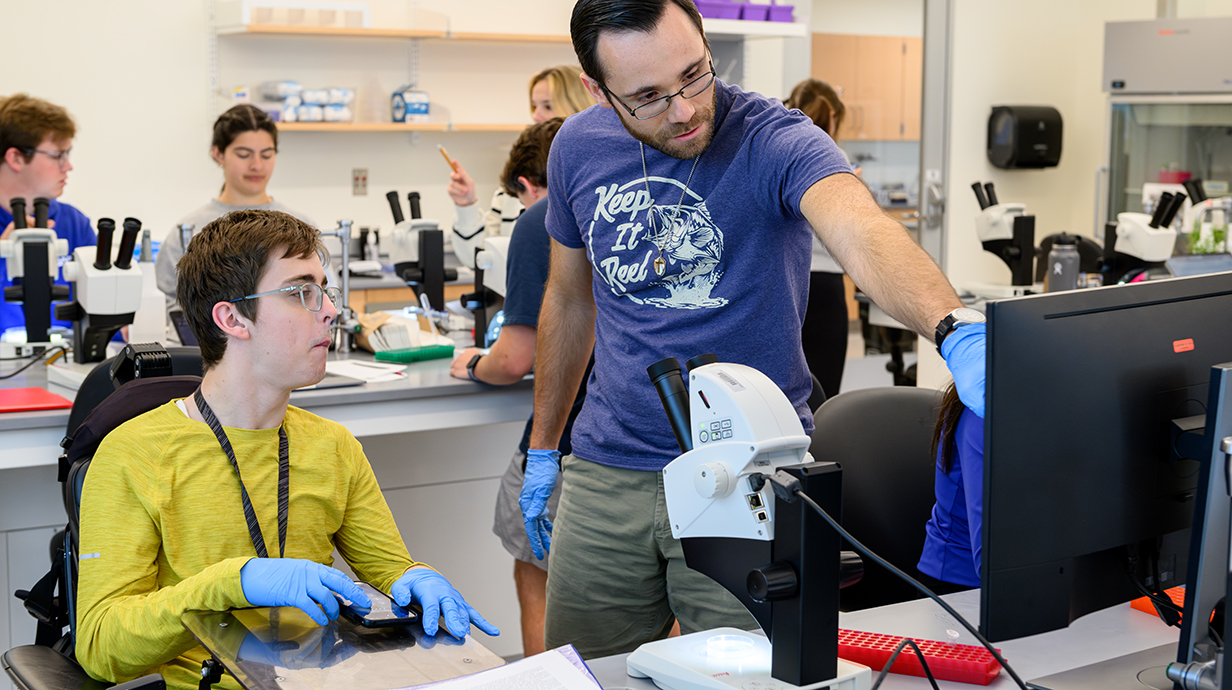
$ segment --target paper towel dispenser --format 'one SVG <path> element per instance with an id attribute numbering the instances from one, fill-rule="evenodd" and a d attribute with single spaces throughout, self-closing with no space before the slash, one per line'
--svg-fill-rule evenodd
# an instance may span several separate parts
<path id="1" fill-rule="evenodd" d="M 1062 145 L 1062 119 L 1060 113 L 1054 108 L 1046 106 L 994 106 L 988 122 L 987 153 L 989 161 L 995 166 L 1002 169 L 1055 167 L 1059 162 Z"/>

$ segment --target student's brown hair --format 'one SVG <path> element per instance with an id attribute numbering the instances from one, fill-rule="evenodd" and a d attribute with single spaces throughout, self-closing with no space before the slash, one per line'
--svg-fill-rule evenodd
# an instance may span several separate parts
<path id="1" fill-rule="evenodd" d="M 784 104 L 787 108 L 799 109 L 832 138 L 836 140 L 845 115 L 845 108 L 837 92 L 829 83 L 816 79 L 807 79 L 795 86 Z M 834 131 L 830 131 L 831 119 L 833 114 Z"/>
<path id="2" fill-rule="evenodd" d="M 278 144 L 278 131 L 275 123 L 266 112 L 250 104 L 241 104 L 231 108 L 218 117 L 213 126 L 211 147 L 216 148 L 221 155 L 226 149 L 239 135 L 249 131 L 265 131 L 271 136 L 276 152 Z"/>
<path id="3" fill-rule="evenodd" d="M 955 387 L 952 382 L 944 392 L 938 411 L 938 418 L 933 434 L 932 447 L 935 451 L 935 456 L 942 472 L 948 473 L 954 457 L 957 453 L 957 446 L 956 437 L 958 424 L 964 410 L 965 406 L 959 397 Z"/>
<path id="4" fill-rule="evenodd" d="M 65 109 L 50 102 L 22 93 L 0 99 L 0 157 L 4 156 L 10 148 L 17 148 L 28 163 L 33 157 L 33 150 L 39 147 L 49 134 L 55 142 L 67 142 L 76 136 L 76 127 L 74 121 Z"/>
<path id="5" fill-rule="evenodd" d="M 532 183 L 540 187 L 547 187 L 547 162 L 552 141 L 565 120 L 558 117 L 526 127 L 513 146 L 501 176 L 501 183 L 506 194 L 516 197 L 520 192 L 525 191 L 518 177 L 524 177 Z"/>
<path id="6" fill-rule="evenodd" d="M 226 337 L 214 321 L 212 312 L 215 305 L 253 294 L 273 258 L 307 258 L 317 254 L 325 262 L 326 253 L 317 229 L 286 213 L 267 210 L 242 210 L 227 214 L 207 224 L 194 236 L 177 266 L 177 297 L 189 325 L 200 346 L 205 371 L 218 364 L 225 354 Z M 236 301 L 237 310 L 245 317 L 256 322 L 260 300 Z"/>

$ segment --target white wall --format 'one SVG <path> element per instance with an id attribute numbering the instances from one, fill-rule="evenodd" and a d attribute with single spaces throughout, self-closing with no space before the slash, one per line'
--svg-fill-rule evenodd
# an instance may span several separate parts
<path id="1" fill-rule="evenodd" d="M 1096 169 L 1104 163 L 1106 98 L 1101 89 L 1104 22 L 1155 18 L 1155 0 L 1087 0 L 1077 3 L 1062 0 L 1039 0 L 991 3 L 980 0 L 954 0 L 952 39 L 951 113 L 947 191 L 947 273 L 958 287 L 969 281 L 1009 282 L 1009 270 L 1001 260 L 983 250 L 975 235 L 973 219 L 980 209 L 969 186 L 973 181 L 994 181 L 1000 201 L 1025 202 L 1028 212 L 1036 216 L 1036 237 L 1063 231 L 1091 236 L 1094 230 Z M 985 155 L 987 117 L 994 105 L 1050 105 L 1060 110 L 1064 125 L 1060 166 L 1044 170 L 1000 170 L 990 166 Z"/>
<path id="2" fill-rule="evenodd" d="M 5 67 L 0 70 L 0 95 L 25 91 L 66 107 L 78 122 L 71 174 L 62 200 L 79 206 L 90 218 L 136 216 L 154 229 L 157 240 L 181 216 L 216 195 L 223 179 L 208 155 L 211 123 L 220 111 L 208 94 L 207 7 L 206 0 L 129 0 L 117 4 L 86 0 L 4 2 L 4 26 L 28 27 L 7 38 Z M 496 178 L 516 133 L 486 134 L 347 134 L 284 132 L 270 194 L 308 214 L 324 227 L 345 216 L 360 225 L 392 225 L 384 193 L 392 189 L 422 192 L 424 215 L 449 221 L 453 208 L 444 192 L 448 173 L 435 148 L 439 142 L 474 173 L 484 202 L 496 190 Z M 367 41 L 290 38 L 223 37 L 219 39 L 221 88 L 229 88 L 250 79 L 295 78 L 307 84 L 326 82 L 359 87 L 361 96 L 382 103 L 407 76 L 410 41 Z M 460 120 L 529 123 L 525 81 L 543 66 L 576 61 L 569 43 L 549 45 L 420 42 L 421 81 L 436 101 L 449 102 Z M 419 7 L 449 14 L 455 31 L 566 34 L 571 0 L 529 0 L 515 4 L 489 0 L 419 0 Z M 369 197 L 350 196 L 351 167 L 369 168 Z"/>
<path id="3" fill-rule="evenodd" d="M 923 0 L 812 0 L 811 32 L 894 36 L 923 36 Z"/>

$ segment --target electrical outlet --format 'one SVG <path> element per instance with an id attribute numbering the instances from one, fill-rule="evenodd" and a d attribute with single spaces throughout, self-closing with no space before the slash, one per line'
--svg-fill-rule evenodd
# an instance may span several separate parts
<path id="1" fill-rule="evenodd" d="M 368 193 L 368 170 L 365 168 L 355 168 L 352 172 L 352 188 L 354 196 L 366 196 Z"/>

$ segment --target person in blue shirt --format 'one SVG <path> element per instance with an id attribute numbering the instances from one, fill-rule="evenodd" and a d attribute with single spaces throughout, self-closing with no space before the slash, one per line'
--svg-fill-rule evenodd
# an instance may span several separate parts
<path id="1" fill-rule="evenodd" d="M 933 441 L 936 452 L 935 489 L 936 503 L 926 527 L 926 539 L 918 568 L 922 573 L 942 582 L 967 587 L 978 587 L 980 582 L 984 440 L 983 419 L 959 399 L 952 384 L 944 393 Z"/>
<path id="2" fill-rule="evenodd" d="M 533 369 L 536 332 L 544 287 L 548 278 L 550 239 L 545 226 L 548 205 L 545 200 L 548 150 L 564 119 L 554 117 L 528 127 L 514 144 L 500 179 L 507 194 L 518 199 L 526 210 L 516 221 L 508 249 L 504 320 L 498 339 L 487 353 L 475 348 L 467 348 L 451 363 L 452 376 L 488 385 L 508 385 L 519 381 Z M 525 529 L 519 501 L 533 420 L 528 418 L 520 444 L 502 478 L 496 506 L 493 531 L 514 559 L 514 577 L 520 610 L 524 655 L 529 656 L 545 651 L 543 637 L 548 561 L 534 554 Z M 558 447 L 563 454 L 571 453 L 570 429 L 584 401 L 586 389 L 584 380 L 574 399 L 573 408 Z M 560 478 L 547 500 L 548 514 L 554 516 L 561 489 Z"/>
<path id="3" fill-rule="evenodd" d="M 10 200 L 17 198 L 25 198 L 27 211 L 33 214 L 33 200 L 40 197 L 50 199 L 48 218 L 57 235 L 68 241 L 70 255 L 78 246 L 92 246 L 96 244 L 96 236 L 87 217 L 74 207 L 56 200 L 63 192 L 71 169 L 70 153 L 75 132 L 75 123 L 64 108 L 25 94 L 16 94 L 0 99 L 0 149 L 4 158 L 0 163 L 0 227 L 4 228 L 4 237 L 9 237 L 14 227 Z M 0 306 L 0 333 L 11 328 L 24 328 L 25 320 L 20 303 L 2 302 Z M 6 260 L 0 257 L 0 288 L 12 285 Z M 53 321 L 53 325 L 70 326 L 69 322 Z M 57 270 L 57 284 L 66 284 Z M 28 216 L 27 225 L 33 227 L 34 218 Z M 69 257 L 60 257 L 60 267 Z"/>

